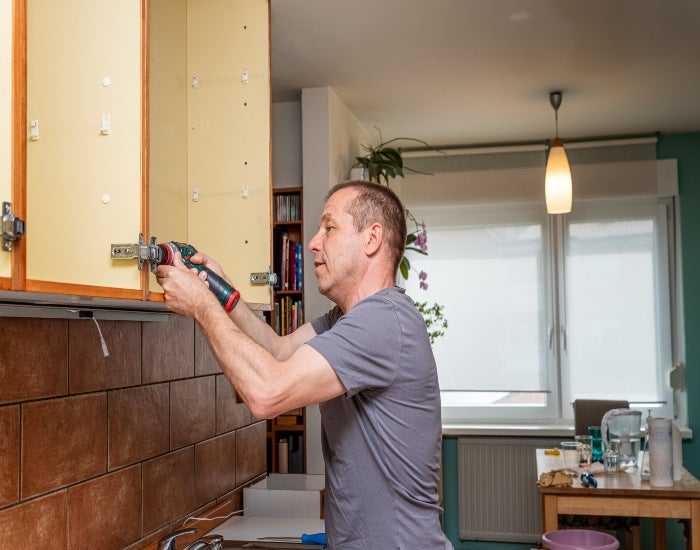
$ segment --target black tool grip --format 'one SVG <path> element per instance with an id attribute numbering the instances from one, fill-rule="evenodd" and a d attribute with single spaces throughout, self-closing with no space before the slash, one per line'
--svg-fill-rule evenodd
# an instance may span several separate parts
<path id="1" fill-rule="evenodd" d="M 157 245 L 159 247 L 157 259 L 158 265 L 172 265 L 177 252 L 180 252 L 183 263 L 186 267 L 195 269 L 199 272 L 203 271 L 207 273 L 207 280 L 211 291 L 217 298 L 226 311 L 229 312 L 236 306 L 240 298 L 240 293 L 225 280 L 216 273 L 202 264 L 195 264 L 189 259 L 198 251 L 192 246 L 186 243 L 168 242 Z"/>
<path id="2" fill-rule="evenodd" d="M 240 298 L 240 293 L 225 280 L 213 271 L 205 266 L 202 266 L 202 270 L 206 272 L 210 290 L 212 291 L 227 312 L 230 312 L 236 305 Z"/>

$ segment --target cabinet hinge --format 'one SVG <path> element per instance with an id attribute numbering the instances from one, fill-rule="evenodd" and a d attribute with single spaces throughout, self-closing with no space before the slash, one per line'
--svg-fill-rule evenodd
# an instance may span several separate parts
<path id="1" fill-rule="evenodd" d="M 25 233 L 25 221 L 12 214 L 12 204 L 9 202 L 2 202 L 2 250 L 5 251 L 10 252 L 12 248 L 11 243 L 22 237 Z"/>
<path id="2" fill-rule="evenodd" d="M 155 272 L 159 264 L 160 252 L 157 243 L 156 237 L 151 237 L 149 244 L 145 244 L 143 234 L 139 233 L 139 242 L 136 244 L 111 244 L 111 258 L 114 260 L 129 260 L 136 259 L 138 262 L 138 269 L 141 270 L 145 262 L 149 262 L 151 271 Z"/>
<path id="3" fill-rule="evenodd" d="M 278 280 L 277 274 L 273 272 L 271 267 L 269 267 L 267 272 L 257 272 L 251 273 L 250 278 L 251 284 L 268 284 L 270 291 L 272 291 Z"/>

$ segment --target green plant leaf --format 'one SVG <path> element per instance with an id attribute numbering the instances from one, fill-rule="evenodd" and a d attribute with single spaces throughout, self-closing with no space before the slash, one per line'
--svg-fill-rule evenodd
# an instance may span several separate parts
<path id="1" fill-rule="evenodd" d="M 419 248 L 411 246 L 406 246 L 405 249 L 406 250 L 414 251 L 423 255 L 428 255 L 428 253 Z"/>
<path id="2" fill-rule="evenodd" d="M 399 266 L 400 272 L 403 278 L 406 280 L 408 279 L 410 267 L 410 263 L 406 257 L 404 256 L 401 261 Z"/>

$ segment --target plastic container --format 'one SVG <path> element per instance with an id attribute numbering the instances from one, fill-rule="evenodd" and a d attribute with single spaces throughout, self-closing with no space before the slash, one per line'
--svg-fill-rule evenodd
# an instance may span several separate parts
<path id="1" fill-rule="evenodd" d="M 542 537 L 542 541 L 546 549 L 551 550 L 617 550 L 619 547 L 619 542 L 611 535 L 598 531 L 593 530 L 571 529 L 546 532 Z"/>

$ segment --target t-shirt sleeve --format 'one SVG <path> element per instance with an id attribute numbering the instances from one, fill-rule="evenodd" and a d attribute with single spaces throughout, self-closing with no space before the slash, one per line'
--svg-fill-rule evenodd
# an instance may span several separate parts
<path id="1" fill-rule="evenodd" d="M 371 297 L 357 305 L 335 323 L 330 330 L 323 331 L 314 326 L 318 335 L 307 343 L 322 355 L 329 363 L 336 373 L 346 389 L 347 395 L 351 396 L 362 390 L 386 388 L 394 381 L 398 367 L 397 358 L 402 345 L 402 334 L 396 312 L 393 305 L 386 299 Z"/>

